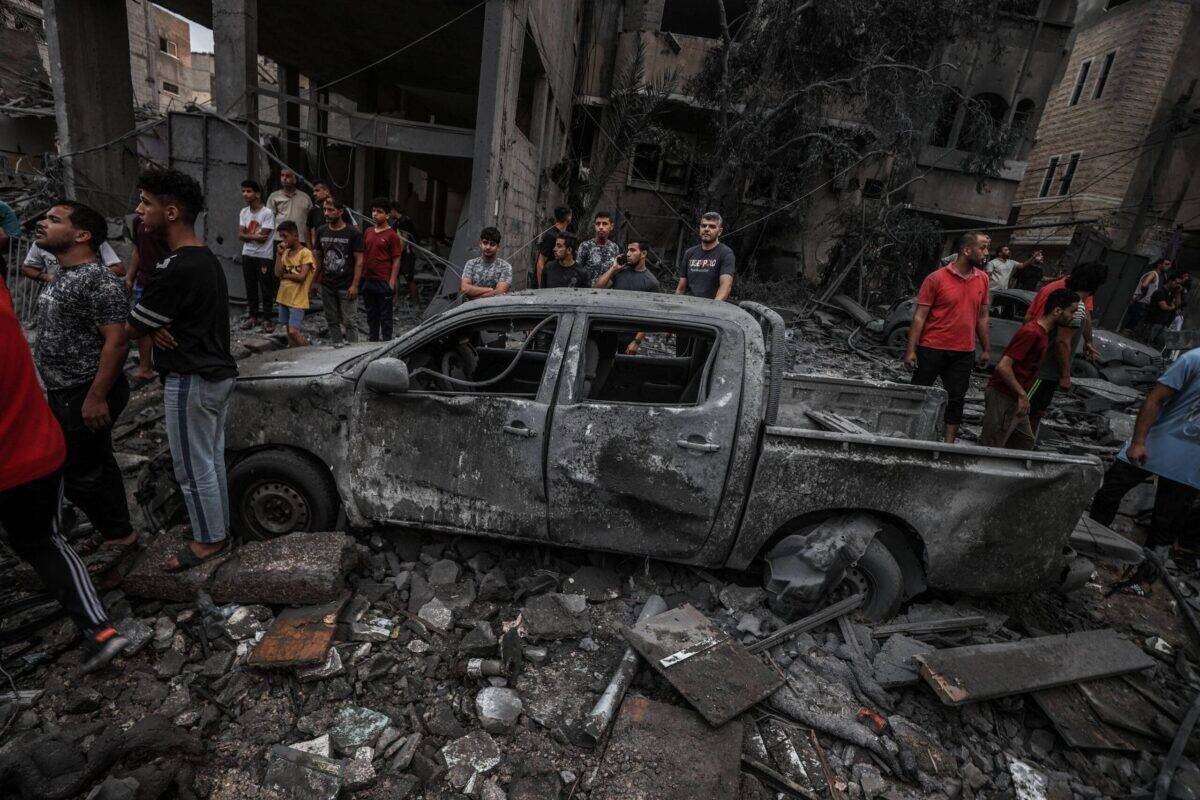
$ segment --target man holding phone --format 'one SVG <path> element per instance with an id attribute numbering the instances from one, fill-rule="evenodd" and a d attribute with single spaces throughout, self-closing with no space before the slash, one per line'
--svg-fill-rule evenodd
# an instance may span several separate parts
<path id="1" fill-rule="evenodd" d="M 646 261 L 648 252 L 643 243 L 637 240 L 633 240 L 628 243 L 625 253 L 617 258 L 616 262 L 597 278 L 596 287 L 602 289 L 609 288 L 626 291 L 636 291 L 659 292 L 659 282 L 652 272 L 648 269 Z M 625 344 L 625 353 L 629 355 L 637 355 L 646 333 L 639 331 L 632 340 Z"/>

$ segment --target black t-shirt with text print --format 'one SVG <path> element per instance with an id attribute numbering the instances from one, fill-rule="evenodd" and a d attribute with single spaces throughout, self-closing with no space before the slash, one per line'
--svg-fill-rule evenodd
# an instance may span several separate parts
<path id="1" fill-rule="evenodd" d="M 713 249 L 705 250 L 700 244 L 689 248 L 684 255 L 682 276 L 687 280 L 686 293 L 694 297 L 715 298 L 719 287 L 719 279 L 721 275 L 736 275 L 735 254 L 728 246 L 718 243 Z"/>

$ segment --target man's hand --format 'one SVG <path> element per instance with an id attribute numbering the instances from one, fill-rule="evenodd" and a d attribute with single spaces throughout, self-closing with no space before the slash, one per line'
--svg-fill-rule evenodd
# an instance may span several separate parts
<path id="1" fill-rule="evenodd" d="M 624 352 L 628 355 L 637 355 L 640 349 L 639 342 L 635 339 L 628 344 Z"/>
<path id="2" fill-rule="evenodd" d="M 1140 466 L 1144 466 L 1148 458 L 1148 452 L 1145 443 L 1131 442 L 1127 450 L 1127 457 L 1130 463 Z"/>
<path id="3" fill-rule="evenodd" d="M 1058 383 L 1058 388 L 1062 391 L 1069 391 L 1072 387 L 1072 379 L 1070 375 L 1065 376 L 1060 376 Z"/>
<path id="4" fill-rule="evenodd" d="M 105 398 L 95 398 L 90 394 L 85 397 L 81 410 L 83 423 L 90 431 L 97 432 L 112 426 L 112 420 L 109 413 L 109 408 Z"/>
<path id="5" fill-rule="evenodd" d="M 1029 399 L 1025 394 L 1018 395 L 1018 405 L 1016 415 L 1017 418 L 1023 418 L 1029 416 L 1031 409 L 1031 405 Z"/>
<path id="6" fill-rule="evenodd" d="M 1084 344 L 1084 355 L 1088 360 L 1095 361 L 1100 358 L 1100 353 L 1096 347 L 1091 343 L 1089 342 Z"/>
<path id="7" fill-rule="evenodd" d="M 396 291 L 397 281 L 395 278 L 389 278 L 388 283 L 389 286 L 392 291 Z"/>
<path id="8" fill-rule="evenodd" d="M 991 362 L 991 356 L 989 350 L 983 350 L 980 354 L 977 360 L 977 366 L 982 369 L 988 367 Z"/>
<path id="9" fill-rule="evenodd" d="M 347 299 L 353 301 L 357 299 L 359 292 L 359 288 L 356 283 L 352 283 L 347 291 Z"/>
<path id="10" fill-rule="evenodd" d="M 176 349 L 177 343 L 170 331 L 168 327 L 162 327 L 154 330 L 151 335 L 155 346 L 165 350 Z"/>
<path id="11" fill-rule="evenodd" d="M 916 369 L 917 363 L 917 354 L 915 350 L 910 349 L 906 353 L 903 359 L 904 366 L 911 371 Z"/>

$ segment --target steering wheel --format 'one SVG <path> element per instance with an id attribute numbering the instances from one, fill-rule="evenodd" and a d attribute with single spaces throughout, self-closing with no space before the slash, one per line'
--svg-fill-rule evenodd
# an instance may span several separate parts
<path id="1" fill-rule="evenodd" d="M 441 360 L 439 380 L 445 391 L 455 391 L 456 387 L 452 382 L 442 379 L 446 377 L 455 378 L 461 381 L 471 381 L 478 363 L 478 356 L 472 345 L 468 342 L 460 342 L 456 347 L 445 352 Z"/>

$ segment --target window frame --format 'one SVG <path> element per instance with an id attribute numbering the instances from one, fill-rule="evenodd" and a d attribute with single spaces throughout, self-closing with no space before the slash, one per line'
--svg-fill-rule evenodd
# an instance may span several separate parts
<path id="1" fill-rule="evenodd" d="M 1054 155 L 1049 157 L 1041 186 L 1039 190 L 1038 198 L 1044 198 L 1049 196 L 1049 193 L 1053 186 L 1056 174 L 1060 165 L 1061 159 L 1061 155 Z"/>
<path id="2" fill-rule="evenodd" d="M 560 401 L 565 404 L 615 406 L 638 408 L 699 408 L 708 403 L 713 369 L 720 351 L 723 331 L 720 326 L 688 322 L 664 324 L 661 317 L 637 315 L 619 318 L 603 314 L 589 314 L 583 317 L 579 342 L 579 355 L 575 365 L 575 373 L 568 383 L 570 396 Z M 677 336 L 679 331 L 688 331 L 712 336 L 712 346 L 704 367 L 704 372 L 695 403 L 656 403 L 613 400 L 596 400 L 582 397 L 586 347 L 591 328 L 596 322 L 616 325 L 650 329 L 668 327 L 672 328 Z"/>
<path id="3" fill-rule="evenodd" d="M 162 91 L 167 94 L 177 97 L 181 96 L 180 86 L 170 81 L 162 80 Z M 172 87 L 174 88 L 167 88 Z"/>
<path id="4" fill-rule="evenodd" d="M 1071 187 L 1082 155 L 1082 151 L 1076 151 L 1069 154 L 1067 165 L 1064 169 L 1062 176 L 1059 180 L 1059 191 L 1057 196 L 1062 197 L 1067 196 L 1070 192 Z"/>
<path id="5" fill-rule="evenodd" d="M 1092 94 L 1092 99 L 1097 100 L 1101 99 L 1107 87 L 1119 48 L 1109 52 L 1104 55 L 1100 70 L 1097 76 L 1096 86 Z"/>
<path id="6" fill-rule="evenodd" d="M 1081 62 L 1068 102 L 1068 107 L 1073 107 L 1079 104 L 1082 100 L 1087 80 L 1090 76 L 1090 71 L 1094 58 L 1088 58 Z"/>
<path id="7" fill-rule="evenodd" d="M 178 43 L 173 40 L 169 37 L 159 35 L 159 51 L 168 56 L 179 60 L 178 47 Z"/>
<path id="8" fill-rule="evenodd" d="M 683 169 L 683 178 L 680 184 L 664 183 L 662 177 L 667 165 L 666 150 L 664 146 L 650 142 L 635 143 L 631 156 L 628 160 L 628 169 L 626 183 L 629 187 L 679 195 L 686 194 L 692 178 L 692 165 L 690 161 L 672 160 L 672 163 L 681 165 Z M 655 174 L 651 176 L 643 175 L 636 167 L 636 162 L 639 158 L 638 148 L 652 148 L 656 149 L 655 166 Z"/>

